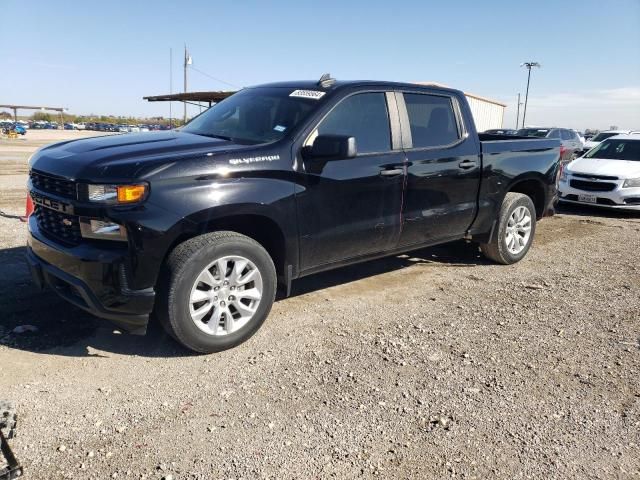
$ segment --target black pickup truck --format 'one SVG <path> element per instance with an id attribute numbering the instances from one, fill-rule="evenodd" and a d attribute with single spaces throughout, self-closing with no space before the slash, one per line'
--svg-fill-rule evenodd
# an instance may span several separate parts
<path id="1" fill-rule="evenodd" d="M 176 131 L 106 136 L 58 143 L 41 149 L 30 160 L 29 192 L 36 208 L 30 217 L 27 256 L 36 283 L 53 289 L 72 304 L 110 320 L 126 331 L 143 334 L 152 312 L 177 341 L 196 352 L 213 352 L 236 346 L 256 332 L 270 312 L 278 287 L 287 296 L 293 279 L 329 269 L 463 238 L 479 246 L 487 257 L 505 265 L 520 261 L 531 247 L 537 220 L 553 213 L 559 169 L 559 141 L 478 135 L 464 94 L 454 89 L 375 81 L 336 81 L 325 76 L 319 81 L 276 83 L 244 89 L 215 105 Z"/>

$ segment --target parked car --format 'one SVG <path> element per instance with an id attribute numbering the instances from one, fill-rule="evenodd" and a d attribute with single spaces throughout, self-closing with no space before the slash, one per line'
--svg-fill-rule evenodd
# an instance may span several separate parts
<path id="1" fill-rule="evenodd" d="M 510 135 L 512 136 L 517 135 L 517 130 L 511 129 L 488 129 L 490 130 L 486 130 L 482 133 L 488 134 L 497 135 Z"/>
<path id="2" fill-rule="evenodd" d="M 128 133 L 129 131 L 129 129 L 127 125 L 120 125 L 118 128 L 118 132 L 123 133 Z"/>
<path id="3" fill-rule="evenodd" d="M 541 138 L 557 139 L 561 141 L 561 159 L 563 162 L 567 162 L 578 156 L 582 150 L 582 145 L 578 136 L 573 130 L 562 128 L 551 127 L 549 128 L 525 128 L 518 130 L 517 135 L 522 136 Z"/>
<path id="4" fill-rule="evenodd" d="M 627 134 L 631 133 L 631 130 L 607 130 L 609 131 L 604 131 L 597 134 L 589 140 L 585 142 L 582 153 L 585 153 L 598 145 L 603 141 L 608 138 L 622 134 Z"/>
<path id="5" fill-rule="evenodd" d="M 0 129 L 3 133 L 7 133 L 14 132 L 20 135 L 25 135 L 27 130 L 21 125 L 17 123 L 9 121 L 0 122 Z"/>
<path id="6" fill-rule="evenodd" d="M 640 211 L 640 137 L 629 134 L 610 137 L 601 142 L 582 157 L 575 160 L 566 166 L 561 175 L 559 185 L 560 200 L 564 202 L 586 204 L 618 209 L 635 210 Z"/>
<path id="7" fill-rule="evenodd" d="M 128 127 L 128 131 L 134 133 L 138 133 L 140 132 L 140 128 L 136 125 L 129 125 Z"/>
<path id="8" fill-rule="evenodd" d="M 462 92 L 442 87 L 386 82 L 338 82 L 325 76 L 318 82 L 289 82 L 246 88 L 213 106 L 180 130 L 87 138 L 54 145 L 37 151 L 31 159 L 29 189 L 36 208 L 29 220 L 28 259 L 36 284 L 49 285 L 69 302 L 118 324 L 124 331 L 145 333 L 150 312 L 154 311 L 166 329 L 183 345 L 198 352 L 216 352 L 239 344 L 255 334 L 270 312 L 278 285 L 286 296 L 294 279 L 345 265 L 464 238 L 479 244 L 486 257 L 506 265 L 520 261 L 530 249 L 538 220 L 553 213 L 559 169 L 560 140 L 548 139 L 517 139 L 484 141 L 488 136 L 478 135 L 466 97 Z"/>

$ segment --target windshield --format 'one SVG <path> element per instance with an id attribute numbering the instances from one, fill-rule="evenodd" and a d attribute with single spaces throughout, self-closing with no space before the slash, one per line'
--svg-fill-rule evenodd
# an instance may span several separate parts
<path id="1" fill-rule="evenodd" d="M 200 135 L 226 139 L 241 143 L 255 144 L 271 142 L 281 139 L 290 131 L 304 120 L 319 103 L 319 99 L 299 96 L 291 96 L 296 90 L 292 88 L 261 87 L 241 90 L 221 102 L 216 104 L 183 127 L 182 131 Z"/>
<path id="2" fill-rule="evenodd" d="M 540 137 L 542 138 L 547 136 L 550 130 L 548 129 L 544 129 L 524 128 L 526 129 L 521 129 L 517 131 L 517 135 L 520 136 L 536 137 Z"/>
<path id="3" fill-rule="evenodd" d="M 614 132 L 612 133 L 602 132 L 591 138 L 591 141 L 596 142 L 601 142 L 606 139 L 615 136 L 619 134 Z"/>
<path id="4" fill-rule="evenodd" d="M 614 139 L 609 139 L 601 143 L 596 147 L 588 152 L 585 156 L 587 158 L 609 159 L 614 160 L 640 161 L 640 140 Z"/>

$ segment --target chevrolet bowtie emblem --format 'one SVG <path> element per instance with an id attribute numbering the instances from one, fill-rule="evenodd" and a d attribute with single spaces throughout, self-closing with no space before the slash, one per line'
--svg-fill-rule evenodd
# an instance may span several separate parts
<path id="1" fill-rule="evenodd" d="M 65 218 L 65 219 L 62 220 L 63 225 L 68 226 L 66 227 L 72 226 L 73 222 L 70 220 Z"/>

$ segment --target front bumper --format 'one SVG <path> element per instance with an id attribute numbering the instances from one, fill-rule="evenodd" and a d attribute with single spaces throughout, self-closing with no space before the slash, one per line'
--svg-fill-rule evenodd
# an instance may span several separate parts
<path id="1" fill-rule="evenodd" d="M 572 187 L 568 181 L 559 183 L 559 193 L 560 201 L 570 203 L 623 210 L 640 211 L 640 188 L 622 188 L 623 180 L 609 181 L 603 180 L 604 183 L 615 183 L 616 187 L 610 191 L 602 191 L 584 190 Z M 596 203 L 580 201 L 579 195 L 592 195 L 596 197 Z"/>
<path id="2" fill-rule="evenodd" d="M 84 244 L 73 247 L 64 247 L 51 241 L 39 231 L 36 219 L 32 215 L 29 219 L 29 232 L 26 255 L 34 283 L 41 288 L 48 287 L 69 302 L 99 317 L 110 320 L 125 331 L 135 334 L 145 334 L 150 312 L 154 309 L 155 291 L 151 288 L 140 290 L 130 290 L 128 286 L 125 257 L 126 251 L 110 248 L 102 248 L 89 244 Z"/>

